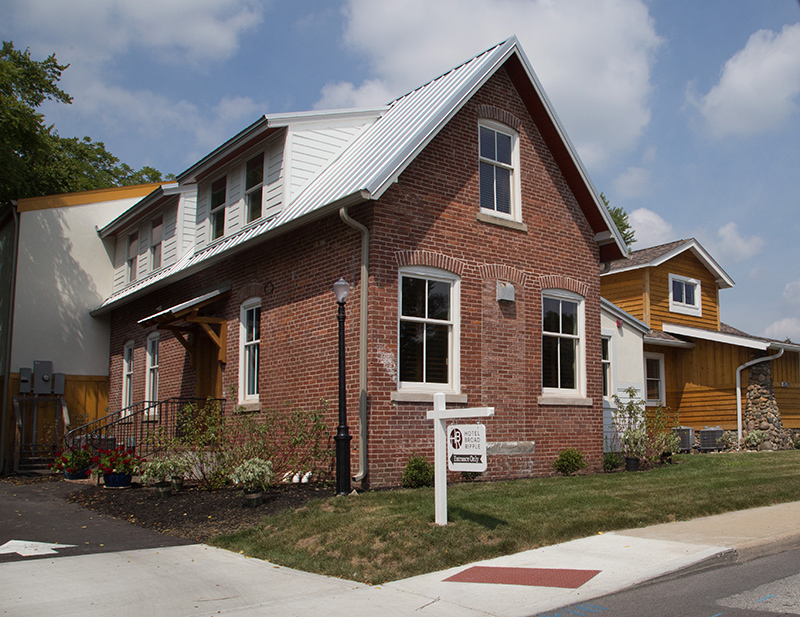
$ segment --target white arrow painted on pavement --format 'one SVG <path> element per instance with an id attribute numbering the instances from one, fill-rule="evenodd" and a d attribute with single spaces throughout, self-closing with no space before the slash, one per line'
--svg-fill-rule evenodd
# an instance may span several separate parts
<path id="1" fill-rule="evenodd" d="M 5 554 L 16 553 L 22 556 L 51 555 L 57 554 L 56 549 L 73 547 L 76 545 L 57 544 L 38 542 L 11 540 L 0 546 L 0 554 Z"/>

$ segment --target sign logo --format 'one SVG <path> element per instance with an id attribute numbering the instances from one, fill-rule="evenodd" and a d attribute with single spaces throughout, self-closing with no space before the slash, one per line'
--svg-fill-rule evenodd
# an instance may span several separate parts
<path id="1" fill-rule="evenodd" d="M 447 434 L 448 451 L 447 456 L 449 471 L 484 472 L 487 468 L 485 425 L 481 424 L 472 424 L 470 425 L 452 425 L 448 427 Z"/>

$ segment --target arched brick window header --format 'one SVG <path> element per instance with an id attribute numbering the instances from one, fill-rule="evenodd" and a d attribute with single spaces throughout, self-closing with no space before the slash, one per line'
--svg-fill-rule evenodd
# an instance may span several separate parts
<path id="1" fill-rule="evenodd" d="M 263 286 L 258 283 L 251 283 L 241 287 L 238 292 L 238 303 L 240 304 L 246 300 L 250 298 L 257 297 L 261 297 L 263 292 Z"/>
<path id="2" fill-rule="evenodd" d="M 487 119 L 496 121 L 506 125 L 518 131 L 521 125 L 521 121 L 514 115 L 506 111 L 491 105 L 477 105 L 477 114 L 480 119 Z"/>
<path id="3" fill-rule="evenodd" d="M 425 266 L 445 270 L 456 274 L 459 276 L 464 276 L 465 262 L 446 255 L 439 253 L 427 251 L 400 251 L 395 253 L 396 262 L 398 267 L 411 266 Z"/>
<path id="4" fill-rule="evenodd" d="M 479 269 L 482 280 L 492 279 L 496 279 L 516 284 L 520 286 L 525 286 L 529 277 L 526 273 L 514 267 L 500 264 L 483 264 Z"/>
<path id="5" fill-rule="evenodd" d="M 541 275 L 539 278 L 539 285 L 541 290 L 552 289 L 561 289 L 573 292 L 583 297 L 588 296 L 589 288 L 587 284 L 562 275 Z"/>

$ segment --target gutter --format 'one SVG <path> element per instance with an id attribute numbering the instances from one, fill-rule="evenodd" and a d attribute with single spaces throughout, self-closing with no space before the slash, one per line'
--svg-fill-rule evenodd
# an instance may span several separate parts
<path id="1" fill-rule="evenodd" d="M 777 359 L 781 357 L 785 351 L 782 347 L 779 352 L 774 355 L 756 359 L 743 364 L 737 368 L 736 375 L 737 418 L 738 441 L 741 445 L 742 435 L 742 417 L 741 394 L 741 371 L 744 369 L 754 365 L 760 363 Z"/>
<path id="2" fill-rule="evenodd" d="M 367 474 L 367 363 L 368 343 L 367 339 L 369 284 L 369 246 L 370 236 L 367 227 L 352 219 L 347 212 L 347 207 L 342 207 L 339 211 L 340 217 L 344 223 L 360 232 L 361 236 L 360 296 L 359 323 L 359 460 L 359 471 L 352 479 L 361 483 Z"/>
<path id="3" fill-rule="evenodd" d="M 11 200 L 11 214 L 15 228 L 12 258 L 10 289 L 10 296 L 8 314 L 8 337 L 5 361 L 5 371 L 3 389 L 4 394 L 2 404 L 2 418 L 0 422 L 0 474 L 6 473 L 6 431 L 8 415 L 9 385 L 10 381 L 12 345 L 14 328 L 13 327 L 18 256 L 19 240 L 19 219 L 17 213 L 17 201 Z"/>

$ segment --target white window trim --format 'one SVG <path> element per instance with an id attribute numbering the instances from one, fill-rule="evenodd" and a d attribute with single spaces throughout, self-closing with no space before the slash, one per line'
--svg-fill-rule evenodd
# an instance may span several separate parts
<path id="1" fill-rule="evenodd" d="M 264 210 L 265 206 L 263 190 L 264 188 L 264 181 L 266 177 L 267 155 L 265 151 L 261 151 L 247 157 L 243 164 L 243 172 L 242 185 L 243 189 L 242 214 L 242 218 L 245 226 L 260 220 L 264 217 Z M 262 162 L 262 181 L 257 185 L 248 189 L 246 185 L 247 183 L 247 166 L 250 161 L 260 155 L 263 157 Z M 249 196 L 259 190 L 262 198 L 261 207 L 261 215 L 257 218 L 249 219 Z"/>
<path id="2" fill-rule="evenodd" d="M 702 317 L 702 307 L 701 284 L 700 280 L 673 274 L 669 274 L 669 300 L 670 312 L 694 316 Z M 673 297 L 673 281 L 679 281 L 685 284 L 690 284 L 695 286 L 695 304 L 688 304 L 683 302 L 675 301 Z"/>
<path id="3" fill-rule="evenodd" d="M 133 403 L 133 382 L 134 354 L 135 342 L 130 340 L 123 345 L 122 366 L 122 385 L 121 410 L 130 407 Z M 130 361 L 129 358 L 129 350 L 130 352 Z"/>
<path id="4" fill-rule="evenodd" d="M 585 298 L 575 293 L 559 289 L 547 289 L 542 292 L 542 309 L 539 327 L 543 337 L 544 335 L 544 298 L 550 298 L 577 302 L 578 308 L 578 334 L 576 338 L 578 342 L 578 349 L 576 355 L 576 374 L 575 379 L 577 387 L 573 389 L 563 388 L 542 387 L 543 399 L 558 398 L 580 399 L 586 397 L 585 358 L 586 349 L 585 326 Z"/>
<path id="5" fill-rule="evenodd" d="M 646 398 L 645 404 L 649 406 L 655 406 L 659 404 L 666 405 L 666 391 L 665 368 L 664 354 L 651 352 L 644 352 L 644 359 L 643 368 L 644 372 L 643 376 L 644 382 L 644 396 L 647 397 L 648 390 L 647 361 L 649 359 L 657 359 L 659 362 L 660 375 L 659 375 L 661 399 L 652 399 Z"/>
<path id="6" fill-rule="evenodd" d="M 160 345 L 160 332 L 154 332 L 148 335 L 146 342 L 146 362 L 145 385 L 145 394 L 146 400 L 150 403 L 156 403 L 159 399 L 158 391 L 159 383 L 159 363 L 161 361 L 157 358 L 155 364 L 152 352 L 152 344 Z M 153 389 L 153 373 L 155 376 L 155 392 L 151 393 L 151 389 Z M 160 348 L 157 356 L 160 358 Z M 150 395 L 155 393 L 155 398 Z"/>
<path id="7" fill-rule="evenodd" d="M 518 132 L 506 125 L 492 120 L 480 119 L 478 125 L 479 162 L 484 161 L 493 165 L 506 166 L 495 161 L 487 159 L 483 159 L 480 155 L 480 127 L 483 126 L 490 129 L 510 136 L 512 140 L 511 188 L 511 212 L 508 214 L 489 209 L 479 208 L 479 212 L 486 215 L 521 223 L 521 190 L 519 144 L 519 137 Z"/>
<path id="8" fill-rule="evenodd" d="M 461 393 L 460 386 L 460 325 L 461 321 L 460 308 L 460 277 L 451 272 L 437 268 L 418 266 L 400 268 L 398 275 L 397 312 L 397 382 L 398 394 L 412 393 L 435 393 L 440 392 L 452 395 Z M 402 307 L 402 280 L 403 276 L 417 277 L 451 283 L 450 313 L 449 361 L 448 365 L 449 371 L 447 384 L 432 384 L 421 382 L 400 382 L 400 327 Z"/>
<path id="9" fill-rule="evenodd" d="M 216 178 L 209 183 L 208 188 L 208 206 L 209 210 L 208 223 L 208 241 L 211 243 L 219 241 L 225 238 L 228 224 L 227 209 L 230 190 L 228 174 L 226 173 Z M 225 198 L 222 204 L 213 209 L 212 206 L 213 184 L 224 178 L 226 183 L 225 190 Z M 218 237 L 214 237 L 214 222 L 216 214 L 223 211 L 223 233 Z"/>
<path id="10" fill-rule="evenodd" d="M 612 400 L 615 391 L 614 386 L 615 381 L 614 376 L 614 372 L 615 364 L 614 360 L 615 346 L 615 334 L 612 330 L 601 330 L 601 340 L 605 338 L 608 342 L 608 360 L 604 361 L 602 358 L 602 346 L 601 349 L 601 369 L 604 374 L 605 370 L 604 364 L 609 364 L 608 377 L 608 394 L 603 394 L 603 398 L 608 401 Z M 602 386 L 602 376 L 601 378 L 601 388 Z"/>
<path id="11" fill-rule="evenodd" d="M 255 297 L 245 300 L 240 306 L 239 349 L 239 394 L 238 396 L 240 404 L 259 402 L 260 397 L 261 349 L 261 338 L 258 339 L 259 351 L 259 366 L 258 371 L 259 375 L 256 375 L 256 387 L 258 391 L 254 394 L 247 394 L 246 356 L 245 350 L 246 346 L 246 329 L 245 327 L 247 311 L 256 308 L 260 308 L 262 304 L 260 297 Z"/>

